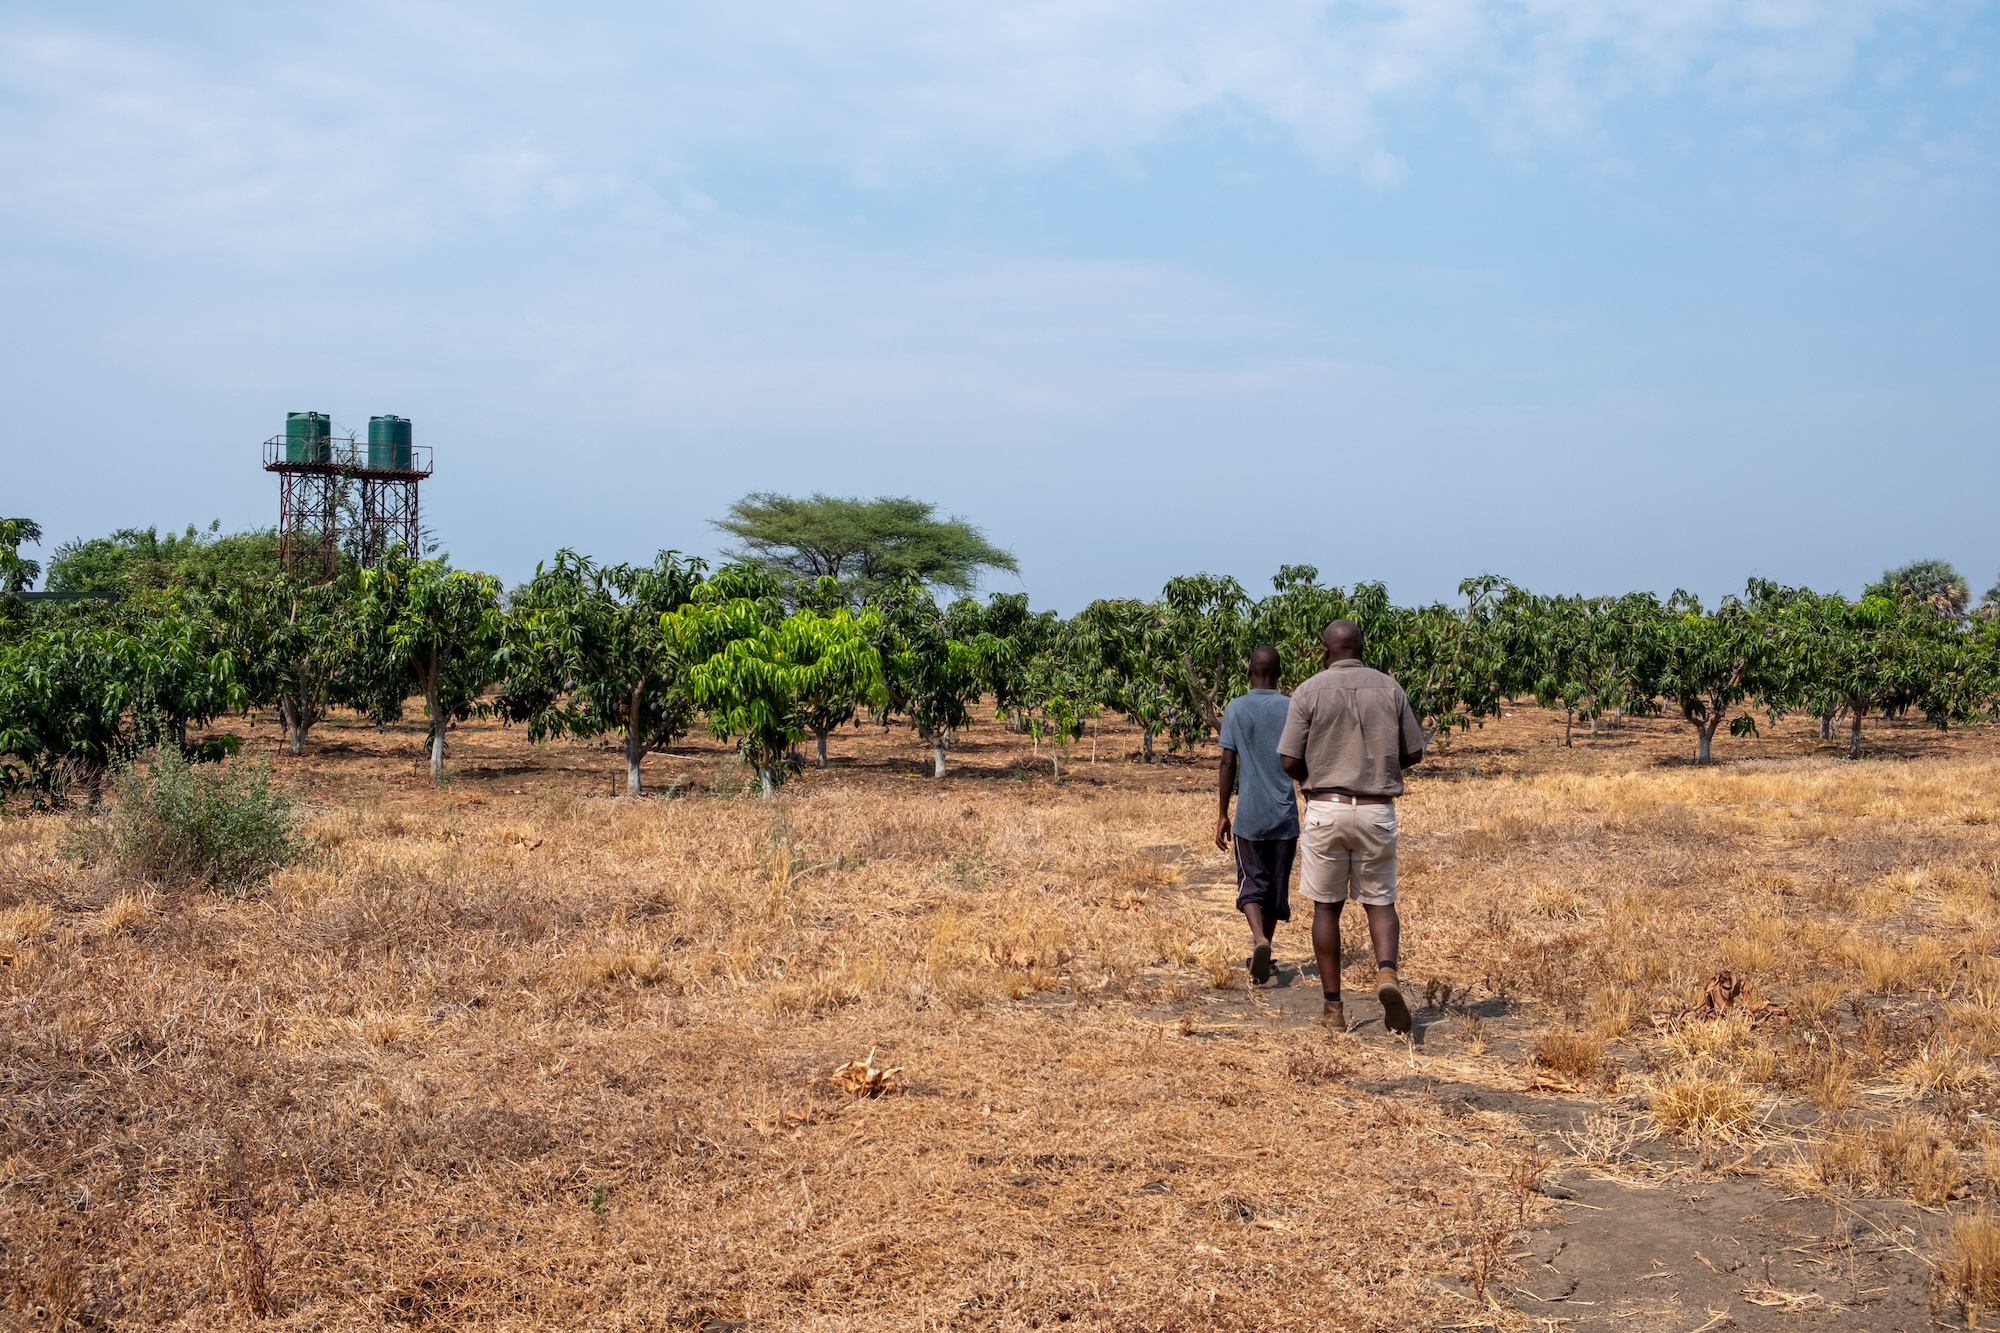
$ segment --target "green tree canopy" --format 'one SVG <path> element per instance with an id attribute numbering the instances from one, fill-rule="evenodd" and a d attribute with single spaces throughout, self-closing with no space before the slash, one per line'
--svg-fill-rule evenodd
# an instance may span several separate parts
<path id="1" fill-rule="evenodd" d="M 446 725 L 483 711 L 479 693 L 491 680 L 502 627 L 499 581 L 489 575 L 452 569 L 444 559 L 413 560 L 398 547 L 362 574 L 357 612 L 357 660 L 368 664 L 367 706 L 379 722 L 398 716 L 409 687 L 421 689 L 430 723 L 430 762 L 433 781 L 442 780 Z"/>
<path id="2" fill-rule="evenodd" d="M 859 602 L 893 583 L 912 578 L 934 587 L 968 593 L 977 587 L 983 569 L 1019 573 L 1014 555 L 989 543 L 979 529 L 961 518 L 937 519 L 934 505 L 906 497 L 846 498 L 818 494 L 801 498 L 760 491 L 743 497 L 714 525 L 741 543 L 732 558 L 767 569 L 781 580 L 788 601 L 796 606 L 823 576 L 834 578 L 852 601 Z"/>
<path id="3" fill-rule="evenodd" d="M 649 566 L 616 565 L 601 568 L 571 550 L 562 550 L 549 568 L 538 565 L 534 579 L 516 592 L 500 662 L 502 683 L 498 709 L 506 720 L 526 722 L 532 741 L 561 733 L 586 738 L 623 730 L 628 796 L 641 793 L 641 762 L 647 750 L 668 744 L 686 731 L 693 707 L 680 687 L 686 666 L 662 631 L 662 617 L 688 604 L 707 569 L 704 563 L 666 550 Z"/>
<path id="4" fill-rule="evenodd" d="M 28 590 L 40 573 L 39 562 L 19 556 L 19 547 L 23 544 L 37 544 L 42 536 L 38 523 L 26 518 L 0 519 L 0 593 L 18 593 Z"/>
<path id="5" fill-rule="evenodd" d="M 1864 598 L 1880 596 L 1893 601 L 1912 599 L 1923 602 L 1953 617 L 1964 616 L 1970 601 L 1969 581 L 1948 561 L 1939 559 L 1922 559 L 1885 571 L 1881 579 L 1864 589 Z"/>
<path id="6" fill-rule="evenodd" d="M 204 532 L 190 524 L 183 533 L 161 535 L 156 528 L 118 530 L 107 537 L 66 541 L 55 548 L 48 570 L 47 589 L 56 592 L 133 592 L 174 587 L 213 589 L 272 580 L 279 574 L 278 543 L 274 529 L 222 535 L 218 519 Z"/>

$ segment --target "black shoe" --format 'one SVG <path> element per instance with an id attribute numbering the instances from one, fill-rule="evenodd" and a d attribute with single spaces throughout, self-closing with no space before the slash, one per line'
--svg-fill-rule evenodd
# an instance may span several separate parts
<path id="1" fill-rule="evenodd" d="M 1269 944 L 1255 946 L 1250 967 L 1251 978 L 1255 984 L 1264 985 L 1270 980 L 1273 972 L 1273 966 L 1271 958 L 1272 949 Z"/>

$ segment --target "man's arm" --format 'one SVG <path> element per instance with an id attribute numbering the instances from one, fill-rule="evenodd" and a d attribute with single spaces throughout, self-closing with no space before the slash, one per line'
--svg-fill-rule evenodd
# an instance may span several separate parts
<path id="1" fill-rule="evenodd" d="M 1401 703 L 1401 712 L 1399 742 L 1399 763 L 1401 768 L 1407 769 L 1421 763 L 1425 755 L 1427 740 L 1406 696 L 1399 687 L 1398 692 Z"/>
<path id="2" fill-rule="evenodd" d="M 1294 692 L 1288 707 L 1287 718 L 1277 746 L 1280 766 L 1287 775 L 1302 786 L 1306 785 L 1309 774 L 1304 758 L 1307 737 L 1310 725 L 1310 704 L 1300 692 Z"/>
<path id="3" fill-rule="evenodd" d="M 1238 754 L 1234 749 L 1222 748 L 1218 774 L 1219 815 L 1215 837 L 1217 850 L 1227 850 L 1231 833 L 1230 806 L 1236 783 L 1238 768 Z"/>

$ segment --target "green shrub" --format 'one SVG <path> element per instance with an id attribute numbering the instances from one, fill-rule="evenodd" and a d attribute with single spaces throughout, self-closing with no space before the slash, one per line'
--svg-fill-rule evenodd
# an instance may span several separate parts
<path id="1" fill-rule="evenodd" d="M 149 763 L 124 769 L 113 780 L 114 805 L 106 823 L 94 830 L 82 852 L 107 854 L 127 875 L 172 886 L 192 883 L 238 893 L 266 879 L 272 871 L 297 859 L 306 849 L 290 799 L 270 786 L 268 764 L 261 762 L 247 773 L 226 766 L 191 766 L 174 747 L 160 747 Z"/>

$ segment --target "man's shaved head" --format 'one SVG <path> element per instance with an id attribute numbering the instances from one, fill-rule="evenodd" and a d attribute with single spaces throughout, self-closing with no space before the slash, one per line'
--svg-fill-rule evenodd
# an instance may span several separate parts
<path id="1" fill-rule="evenodd" d="M 1360 629 L 1353 621 L 1342 618 L 1331 621 L 1323 630 L 1322 641 L 1329 661 L 1361 658 L 1363 649 L 1363 637 Z"/>
<path id="2" fill-rule="evenodd" d="M 1274 646 L 1267 644 L 1260 644 L 1255 647 L 1250 655 L 1248 665 L 1249 675 L 1253 681 L 1277 681 L 1281 671 L 1281 658 Z"/>

